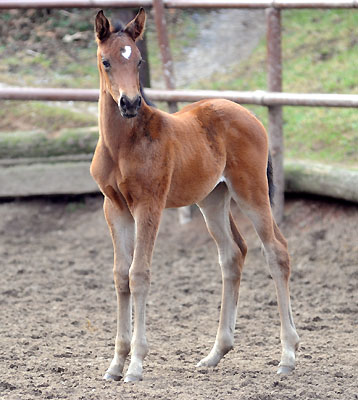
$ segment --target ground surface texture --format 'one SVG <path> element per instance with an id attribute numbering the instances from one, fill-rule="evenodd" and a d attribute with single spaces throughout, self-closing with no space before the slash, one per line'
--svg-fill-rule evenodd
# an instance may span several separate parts
<path id="1" fill-rule="evenodd" d="M 216 248 L 206 231 L 201 216 L 196 211 L 193 221 L 184 226 L 177 225 L 177 211 L 169 210 L 164 215 L 154 257 L 151 290 L 148 302 L 148 336 L 150 352 L 145 361 L 144 381 L 134 384 L 102 381 L 102 376 L 109 364 L 114 348 L 116 299 L 112 279 L 112 245 L 103 216 L 100 197 L 86 197 L 79 201 L 35 200 L 0 204 L 1 257 L 0 304 L 0 399 L 57 399 L 242 399 L 259 400 L 282 399 L 358 399 L 358 342 L 357 327 L 358 305 L 357 299 L 358 283 L 358 207 L 345 204 L 329 203 L 314 199 L 292 199 L 287 202 L 283 231 L 288 239 L 293 265 L 291 288 L 295 321 L 301 341 L 296 370 L 292 375 L 280 377 L 275 374 L 280 355 L 279 324 L 274 286 L 264 262 L 259 243 L 249 223 L 236 212 L 236 217 L 250 247 L 242 280 L 234 348 L 215 369 L 196 369 L 195 365 L 210 349 L 215 337 L 219 312 L 221 279 L 216 259 Z"/>

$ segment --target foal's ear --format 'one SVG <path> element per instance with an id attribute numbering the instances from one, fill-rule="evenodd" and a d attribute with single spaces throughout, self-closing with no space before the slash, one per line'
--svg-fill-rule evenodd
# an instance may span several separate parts
<path id="1" fill-rule="evenodd" d="M 146 19 L 146 15 L 145 10 L 141 7 L 138 13 L 134 19 L 130 22 L 127 25 L 124 30 L 134 41 L 141 38 L 144 32 Z"/>
<path id="2" fill-rule="evenodd" d="M 100 10 L 97 15 L 95 21 L 95 27 L 96 33 L 98 40 L 103 41 L 107 39 L 110 35 L 110 24 L 108 20 L 104 15 L 103 10 Z"/>

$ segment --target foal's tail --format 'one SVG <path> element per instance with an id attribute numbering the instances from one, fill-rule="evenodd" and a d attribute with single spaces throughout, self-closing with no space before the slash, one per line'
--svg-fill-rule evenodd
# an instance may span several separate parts
<path id="1" fill-rule="evenodd" d="M 269 196 L 271 207 L 273 207 L 274 203 L 274 198 L 275 188 L 273 180 L 273 170 L 271 154 L 270 151 L 268 155 L 267 171 L 267 175 L 269 190 Z"/>

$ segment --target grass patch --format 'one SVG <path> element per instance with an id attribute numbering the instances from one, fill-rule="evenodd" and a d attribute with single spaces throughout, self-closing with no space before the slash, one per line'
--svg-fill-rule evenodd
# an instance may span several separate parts
<path id="1" fill-rule="evenodd" d="M 286 144 L 286 155 L 293 158 L 304 159 L 329 163 L 338 163 L 348 165 L 354 165 L 358 164 L 358 121 L 357 110 L 351 109 L 337 109 L 301 107 L 284 107 L 284 132 Z"/>
<path id="2" fill-rule="evenodd" d="M 9 131 L 28 129 L 29 125 L 45 131 L 55 132 L 65 127 L 70 128 L 92 126 L 97 125 L 97 117 L 93 114 L 75 111 L 69 108 L 45 102 L 36 102 L 38 101 L 25 102 L 3 101 L 0 108 L 0 130 Z"/>
<path id="3" fill-rule="evenodd" d="M 36 52 L 32 53 L 27 50 L 21 51 L 15 56 L 6 56 L 6 49 L 0 49 L 0 57 L 2 60 L 0 67 L 0 81 L 5 84 L 17 86 L 44 87 L 90 88 L 99 87 L 99 80 L 96 62 L 96 55 L 95 48 L 83 49 L 78 49 L 77 54 L 75 58 L 69 54 L 62 54 L 58 59 L 54 59 L 43 54 Z"/>

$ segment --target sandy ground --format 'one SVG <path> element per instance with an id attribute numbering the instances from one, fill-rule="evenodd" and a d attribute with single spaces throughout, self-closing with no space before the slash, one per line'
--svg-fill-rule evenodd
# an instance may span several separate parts
<path id="1" fill-rule="evenodd" d="M 358 207 L 353 205 L 331 203 L 315 199 L 292 199 L 287 202 L 286 215 L 283 230 L 288 239 L 293 265 L 291 288 L 295 320 L 301 340 L 296 372 L 289 376 L 277 377 L 276 370 L 280 355 L 279 323 L 273 282 L 270 278 L 255 234 L 247 221 L 237 216 L 250 248 L 242 281 L 234 348 L 214 370 L 196 369 L 195 364 L 209 351 L 214 339 L 218 321 L 221 285 L 215 246 L 206 232 L 201 216 L 196 212 L 193 221 L 184 226 L 177 225 L 177 213 L 170 209 L 164 216 L 154 258 L 151 291 L 148 303 L 148 334 L 150 352 L 145 362 L 144 381 L 134 384 L 102 381 L 102 377 L 111 359 L 114 347 L 116 301 L 112 275 L 112 246 L 102 213 L 101 197 L 87 197 L 75 200 L 41 199 L 0 204 L 1 258 L 0 305 L 0 399 L 31 399 L 246 399 L 259 400 L 282 399 L 358 399 L 358 336 L 357 331 L 358 301 Z"/>

